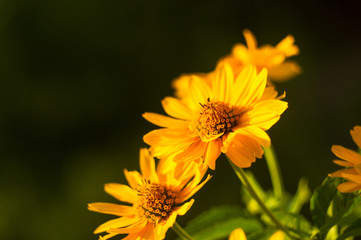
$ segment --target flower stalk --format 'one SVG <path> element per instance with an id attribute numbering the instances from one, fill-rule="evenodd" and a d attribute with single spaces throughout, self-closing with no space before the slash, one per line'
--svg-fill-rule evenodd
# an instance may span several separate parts
<path id="1" fill-rule="evenodd" d="M 264 203 L 260 197 L 258 195 L 249 181 L 243 169 L 238 167 L 227 157 L 228 160 L 231 165 L 237 176 L 249 193 L 255 200 L 263 211 L 273 222 L 276 226 L 278 228 L 284 232 L 290 239 L 299 239 L 290 234 L 289 230 L 287 230 L 273 214 Z"/>
<path id="2" fill-rule="evenodd" d="M 174 222 L 174 224 L 172 228 L 176 234 L 180 237 L 185 240 L 194 240 L 180 225 L 176 222 Z"/>
<path id="3" fill-rule="evenodd" d="M 269 171 L 275 197 L 279 199 L 280 200 L 284 199 L 284 187 L 283 180 L 278 161 L 273 147 L 272 144 L 269 148 L 264 148 L 264 154 L 265 158 Z"/>

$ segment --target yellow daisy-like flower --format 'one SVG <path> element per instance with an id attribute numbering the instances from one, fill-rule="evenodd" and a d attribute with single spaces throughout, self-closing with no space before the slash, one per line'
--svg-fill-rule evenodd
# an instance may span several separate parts
<path id="1" fill-rule="evenodd" d="M 252 32 L 246 29 L 243 32 L 247 45 L 237 44 L 234 46 L 230 55 L 221 60 L 221 62 L 225 62 L 231 65 L 234 70 L 241 70 L 243 66 L 250 64 L 256 66 L 259 72 L 262 68 L 267 68 L 269 73 L 269 78 L 274 81 L 285 81 L 301 73 L 301 67 L 295 62 L 286 59 L 289 57 L 299 54 L 299 48 L 294 43 L 294 38 L 291 34 L 287 36 L 275 46 L 267 45 L 259 47 L 257 45 L 257 41 Z"/>
<path id="2" fill-rule="evenodd" d="M 229 240 L 247 240 L 247 238 L 244 232 L 241 228 L 236 228 L 238 229 L 233 230 L 229 237 Z M 282 231 L 277 231 L 271 236 L 269 240 L 282 240 L 284 239 L 284 235 Z"/>
<path id="3" fill-rule="evenodd" d="M 210 178 L 209 175 L 202 183 L 201 181 L 206 171 L 207 167 L 202 167 L 202 163 L 193 163 L 182 168 L 173 166 L 164 168 L 163 164 L 174 164 L 169 161 L 160 161 L 156 170 L 154 160 L 147 149 L 140 149 L 140 166 L 141 172 L 123 170 L 129 185 L 130 186 L 114 183 L 105 184 L 105 191 L 120 201 L 128 204 L 98 203 L 92 203 L 87 206 L 89 210 L 112 215 L 118 216 L 118 218 L 106 222 L 98 227 L 94 232 L 96 234 L 104 232 L 108 234 L 99 238 L 104 240 L 120 234 L 128 234 L 123 240 L 159 240 L 164 239 L 168 228 L 172 227 L 176 219 L 177 215 L 184 215 L 192 205 L 194 200 L 186 201 L 198 191 Z M 167 173 L 164 173 L 162 169 L 167 169 Z"/>
<path id="4" fill-rule="evenodd" d="M 261 158 L 263 154 L 262 146 L 266 147 L 270 146 L 270 139 L 266 132 L 280 117 L 287 107 L 287 103 L 276 98 L 274 92 L 266 91 L 267 69 L 262 70 L 258 75 L 255 67 L 251 66 L 245 67 L 242 72 L 235 77 L 232 69 L 227 63 L 217 69 L 210 85 L 201 79 L 196 77 L 189 82 L 188 92 L 190 96 L 188 102 L 172 97 L 165 98 L 162 102 L 164 110 L 170 117 L 154 113 L 147 113 L 143 115 L 147 120 L 164 128 L 152 131 L 144 136 L 144 141 L 151 146 L 150 150 L 154 156 L 161 158 L 170 158 L 177 162 L 196 160 L 202 158 L 211 169 L 215 169 L 215 161 L 223 151 L 238 167 L 249 167 L 256 157 Z"/>
<path id="5" fill-rule="evenodd" d="M 361 155 L 355 151 L 343 147 L 338 145 L 333 145 L 331 149 L 334 154 L 343 160 L 334 160 L 333 162 L 338 165 L 347 168 L 329 174 L 330 177 L 341 177 L 347 180 L 347 181 L 338 185 L 337 189 L 341 192 L 347 193 L 356 191 L 361 190 Z M 353 130 L 350 131 L 353 140 L 360 149 L 361 147 L 361 126 L 355 126 Z"/>

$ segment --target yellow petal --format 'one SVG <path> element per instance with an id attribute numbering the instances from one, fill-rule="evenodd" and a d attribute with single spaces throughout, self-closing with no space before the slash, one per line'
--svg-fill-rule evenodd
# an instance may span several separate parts
<path id="1" fill-rule="evenodd" d="M 257 41 L 254 35 L 250 30 L 246 29 L 244 29 L 243 32 L 244 37 L 246 41 L 248 49 L 253 50 L 257 48 Z"/>
<path id="2" fill-rule="evenodd" d="M 357 164 L 361 163 L 361 155 L 354 151 L 338 145 L 333 145 L 331 149 L 332 152 L 338 157 L 342 159 L 352 163 Z"/>
<path id="3" fill-rule="evenodd" d="M 123 228 L 111 228 L 106 232 L 113 233 L 123 234 L 139 232 L 143 230 L 146 226 L 149 223 L 145 220 L 141 220 L 136 223 Z"/>
<path id="4" fill-rule="evenodd" d="M 354 165 L 355 164 L 346 161 L 340 160 L 333 160 L 334 163 L 340 166 L 347 167 L 353 167 Z"/>
<path id="5" fill-rule="evenodd" d="M 108 214 L 119 216 L 131 216 L 135 214 L 134 208 L 130 206 L 120 205 L 111 203 L 107 203 L 97 202 L 98 203 L 94 203 L 88 204 L 88 210 Z"/>
<path id="6" fill-rule="evenodd" d="M 361 164 L 357 164 L 353 167 L 355 167 L 355 169 L 360 176 L 361 174 Z"/>
<path id="7" fill-rule="evenodd" d="M 175 98 L 171 97 L 166 97 L 161 102 L 164 109 L 167 114 L 175 118 L 182 119 L 192 119 L 192 113 L 190 109 L 186 106 L 179 100 Z"/>
<path id="8" fill-rule="evenodd" d="M 130 186 L 134 189 L 136 189 L 142 182 L 142 178 L 139 172 L 135 171 L 129 171 L 126 169 L 124 169 L 124 174 Z"/>
<path id="9" fill-rule="evenodd" d="M 146 120 L 147 120 L 152 123 L 161 127 L 166 127 L 183 128 L 187 128 L 188 124 L 189 123 L 183 120 L 176 119 L 159 114 L 155 113 L 149 113 L 147 112 L 142 115 Z"/>
<path id="10" fill-rule="evenodd" d="M 299 48 L 295 45 L 293 45 L 294 41 L 295 41 L 293 36 L 292 35 L 288 35 L 282 40 L 278 43 L 276 47 L 277 49 L 278 50 L 282 52 L 288 57 L 299 54 Z"/>
<path id="11" fill-rule="evenodd" d="M 243 64 L 249 64 L 250 62 L 250 56 L 247 47 L 242 44 L 235 44 L 232 50 L 232 54 L 234 57 L 235 58 Z M 225 59 L 228 63 L 231 61 L 233 62 L 233 58 Z"/>
<path id="12" fill-rule="evenodd" d="M 244 232 L 241 228 L 236 228 L 238 229 L 233 230 L 229 237 L 229 240 L 247 240 L 246 236 Z"/>
<path id="13" fill-rule="evenodd" d="M 279 64 L 273 66 L 269 68 L 269 73 L 268 75 L 270 79 L 276 82 L 283 82 L 288 80 L 300 74 L 302 71 L 301 67 L 295 62 L 291 61 L 286 61 Z"/>
<path id="14" fill-rule="evenodd" d="M 99 239 L 100 240 L 106 240 L 119 234 L 117 233 L 112 233 L 108 234 L 104 236 L 100 236 Z"/>
<path id="15" fill-rule="evenodd" d="M 340 192 L 348 193 L 350 192 L 354 192 L 360 190 L 361 190 L 361 184 L 360 184 L 353 182 L 347 181 L 349 182 L 345 182 L 338 185 L 337 188 Z"/>
<path id="16" fill-rule="evenodd" d="M 346 169 L 340 173 L 341 175 L 341 177 L 345 178 L 345 179 L 350 181 L 355 182 L 361 185 L 361 176 L 355 168 L 349 168 L 351 169 Z"/>
<path id="17" fill-rule="evenodd" d="M 284 234 L 283 232 L 279 230 L 280 231 L 277 231 L 271 236 L 269 240 L 283 240 L 284 238 Z"/>
<path id="18" fill-rule="evenodd" d="M 205 154 L 204 159 L 205 163 L 213 170 L 215 170 L 215 163 L 217 159 L 220 155 L 221 153 L 221 149 L 222 143 L 220 139 L 216 139 L 218 140 L 215 140 L 208 142 L 207 150 Z"/>
<path id="19" fill-rule="evenodd" d="M 150 154 L 148 150 L 149 149 L 142 148 L 140 151 L 140 167 L 142 174 L 143 178 L 148 179 L 150 179 L 152 182 L 157 183 L 158 181 L 158 179 L 155 168 L 155 163 L 154 159 Z"/>
<path id="20" fill-rule="evenodd" d="M 122 217 L 120 218 L 114 219 L 106 222 L 99 226 L 94 232 L 94 234 L 97 234 L 108 230 L 111 228 L 119 228 L 131 225 L 139 221 L 139 219 L 138 218 L 134 218 Z"/>
<path id="21" fill-rule="evenodd" d="M 256 159 L 247 152 L 242 149 L 237 149 L 236 147 L 230 146 L 232 147 L 229 147 L 227 152 L 226 154 L 231 160 L 234 164 L 241 168 L 246 168 L 251 166 L 251 165 L 255 160 Z"/>
<path id="22" fill-rule="evenodd" d="M 345 171 L 345 169 L 341 169 L 341 170 L 336 171 L 332 173 L 329 173 L 328 176 L 331 177 L 342 177 L 341 173 Z"/>
<path id="23" fill-rule="evenodd" d="M 207 99 L 212 99 L 213 97 L 210 87 L 209 87 L 204 79 L 197 76 L 193 76 L 191 82 L 190 80 L 189 89 L 189 93 L 192 98 L 192 106 L 191 104 L 192 109 L 197 109 L 200 107 L 200 103 L 202 103 L 202 104 L 207 102 Z"/>
<path id="24" fill-rule="evenodd" d="M 241 135 L 246 136 L 250 139 L 252 139 L 258 142 L 258 144 L 262 145 L 264 147 L 269 147 L 270 145 L 270 141 L 271 141 L 267 133 L 263 130 L 255 126 L 248 126 L 244 128 L 242 128 L 240 129 L 235 131 L 236 133 Z M 246 140 L 245 141 L 246 143 Z"/>
<path id="25" fill-rule="evenodd" d="M 247 111 L 245 115 L 243 116 L 249 121 L 247 121 L 249 125 L 251 125 L 267 130 L 275 124 L 279 119 L 281 114 L 287 109 L 288 105 L 288 103 L 280 100 L 270 99 L 269 100 L 265 100 L 258 103 L 251 110 Z"/>
<path id="26" fill-rule="evenodd" d="M 251 65 L 246 65 L 242 70 L 236 78 L 234 83 L 232 95 L 230 100 L 230 104 L 232 105 L 243 106 L 247 106 L 243 104 L 248 101 L 247 96 L 249 97 L 249 93 L 251 90 L 253 84 L 252 82 L 256 77 L 256 69 L 255 67 Z"/>
<path id="27" fill-rule="evenodd" d="M 233 84 L 234 78 L 232 69 L 229 65 L 225 63 L 223 66 L 218 69 L 217 69 L 215 78 L 213 78 L 212 87 L 214 90 L 214 98 L 218 101 L 229 103 L 231 92 L 233 88 Z"/>
<path id="28" fill-rule="evenodd" d="M 188 210 L 190 209 L 194 202 L 194 199 L 191 199 L 190 201 L 182 205 L 182 206 L 175 210 L 176 211 L 178 215 L 185 215 Z"/>
<path id="29" fill-rule="evenodd" d="M 355 126 L 353 130 L 350 131 L 352 137 L 354 142 L 357 144 L 358 148 L 361 148 L 361 126 Z"/>
<path id="30" fill-rule="evenodd" d="M 133 203 L 138 198 L 137 193 L 135 190 L 126 185 L 115 183 L 107 183 L 109 184 L 105 184 L 104 187 L 105 192 L 106 192 L 114 197 L 120 201 L 124 202 Z"/>
<path id="31" fill-rule="evenodd" d="M 235 92 L 233 92 L 233 94 L 238 95 L 238 99 L 235 103 L 235 105 L 240 106 L 246 107 L 249 106 L 261 98 L 265 89 L 267 81 L 267 69 L 264 68 L 258 75 L 254 74 L 247 74 L 247 78 L 241 79 L 243 78 L 237 77 L 236 82 L 234 86 L 234 91 L 238 90 L 241 94 L 235 94 Z M 254 72 L 255 74 L 255 68 L 251 66 L 247 66 L 242 70 L 241 74 L 245 71 Z M 241 81 L 245 81 L 244 82 L 243 84 L 238 83 Z M 233 103 L 234 99 L 232 99 Z"/>
<path id="32" fill-rule="evenodd" d="M 200 140 L 198 140 L 193 143 L 185 150 L 181 152 L 174 157 L 174 161 L 179 162 L 189 161 L 193 161 L 198 159 L 202 157 L 206 149 L 207 146 L 208 145 Z"/>
<path id="33" fill-rule="evenodd" d="M 141 235 L 141 239 L 152 240 L 154 240 L 154 224 L 147 224 L 143 231 L 142 231 Z"/>

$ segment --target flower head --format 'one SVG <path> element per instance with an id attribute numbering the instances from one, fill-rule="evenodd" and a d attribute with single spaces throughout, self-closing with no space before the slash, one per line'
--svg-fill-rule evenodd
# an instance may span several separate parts
<path id="1" fill-rule="evenodd" d="M 106 192 L 125 204 L 101 203 L 92 203 L 87 206 L 89 210 L 112 215 L 118 216 L 118 218 L 106 222 L 98 227 L 94 232 L 96 234 L 106 232 L 105 236 L 99 238 L 105 240 L 119 234 L 129 234 L 123 239 L 153 240 L 164 239 L 166 233 L 169 227 L 173 226 L 177 215 L 184 215 L 192 205 L 194 200 L 186 201 L 198 191 L 210 178 L 210 175 L 201 183 L 207 167 L 203 167 L 201 162 L 194 162 L 190 165 L 178 167 L 174 166 L 163 166 L 166 164 L 174 164 L 169 161 L 160 161 L 156 170 L 154 158 L 149 154 L 148 149 L 140 149 L 140 164 L 141 172 L 123 170 L 129 185 L 110 183 L 105 185 Z M 167 170 L 166 174 L 163 169 Z"/>
<path id="2" fill-rule="evenodd" d="M 244 229 L 238 228 L 234 230 L 233 230 L 229 237 L 229 240 L 247 240 L 247 238 L 243 230 Z M 284 233 L 281 231 L 277 231 L 268 239 L 271 240 L 283 240 L 284 238 Z"/>
<path id="3" fill-rule="evenodd" d="M 275 46 L 267 45 L 259 47 L 257 45 L 257 41 L 252 32 L 246 29 L 243 32 L 247 45 L 237 44 L 234 46 L 230 55 L 221 60 L 221 62 L 226 62 L 232 66 L 236 70 L 241 70 L 243 66 L 250 64 L 256 66 L 259 71 L 264 68 L 268 69 L 270 79 L 274 81 L 285 81 L 297 75 L 301 72 L 300 66 L 295 62 L 286 59 L 289 57 L 299 54 L 299 48 L 294 43 L 294 38 L 291 34 L 287 36 Z"/>
<path id="4" fill-rule="evenodd" d="M 331 149 L 334 154 L 343 160 L 334 160 L 333 162 L 338 165 L 347 168 L 329 174 L 330 177 L 341 177 L 347 180 L 346 182 L 340 184 L 337 188 L 340 192 L 344 192 L 346 193 L 361 190 L 361 155 L 355 151 L 343 147 L 338 145 L 333 145 Z M 361 147 L 361 126 L 355 126 L 353 130 L 350 131 L 351 137 L 352 135 L 353 140 L 360 149 Z"/>
<path id="5" fill-rule="evenodd" d="M 162 103 L 164 109 L 171 117 L 153 113 L 147 113 L 143 115 L 147 120 L 163 128 L 152 131 L 144 136 L 144 141 L 151 146 L 150 150 L 154 156 L 161 158 L 170 158 L 178 162 L 196 160 L 202 158 L 211 169 L 215 169 L 215 161 L 223 151 L 238 167 L 249 167 L 256 157 L 261 158 L 263 154 L 262 146 L 267 147 L 271 143 L 266 131 L 276 122 L 287 107 L 287 103 L 276 98 L 277 94 L 272 88 L 266 88 L 267 76 L 267 69 L 262 70 L 258 75 L 255 66 L 246 66 L 241 73 L 235 76 L 232 69 L 227 63 L 216 69 L 213 80 L 208 84 L 197 76 L 189 79 L 188 88 L 189 97 L 186 101 L 171 97 L 165 98 Z"/>

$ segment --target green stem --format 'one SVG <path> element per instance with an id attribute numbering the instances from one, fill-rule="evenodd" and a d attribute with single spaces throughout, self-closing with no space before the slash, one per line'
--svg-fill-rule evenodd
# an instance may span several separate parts
<path id="1" fill-rule="evenodd" d="M 174 222 L 174 224 L 172 228 L 182 239 L 187 240 L 193 240 L 193 239 L 180 225 L 176 222 Z"/>
<path id="2" fill-rule="evenodd" d="M 264 154 L 268 167 L 274 191 L 274 196 L 283 201 L 284 197 L 284 186 L 282 178 L 282 176 L 278 162 L 274 149 L 271 144 L 271 146 L 267 148 L 264 148 Z"/>
<path id="3" fill-rule="evenodd" d="M 243 169 L 235 165 L 227 156 L 228 159 L 231 165 L 237 176 L 245 187 L 251 196 L 253 197 L 260 207 L 269 218 L 273 221 L 277 228 L 278 228 L 284 232 L 290 239 L 298 239 L 293 236 L 290 233 L 279 221 L 268 208 L 263 202 L 254 189 L 248 179 Z"/>

